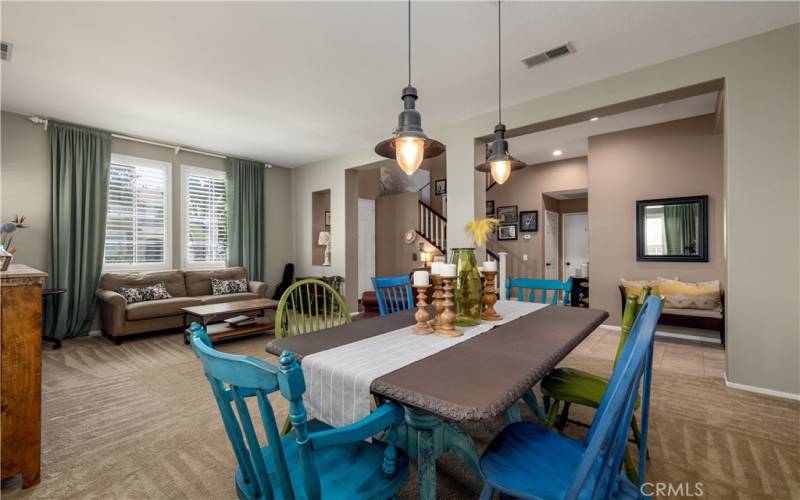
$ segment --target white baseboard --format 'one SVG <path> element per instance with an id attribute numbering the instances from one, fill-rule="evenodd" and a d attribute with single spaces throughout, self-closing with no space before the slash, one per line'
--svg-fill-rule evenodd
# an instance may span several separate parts
<path id="1" fill-rule="evenodd" d="M 730 382 L 727 378 L 727 374 L 725 372 L 724 377 L 725 384 L 728 388 L 740 390 L 786 399 L 800 401 L 800 394 L 797 394 L 786 392 L 763 388 L 748 385 Z"/>
<path id="2" fill-rule="evenodd" d="M 657 330 L 655 333 L 657 337 L 673 338 L 720 345 L 721 343 L 720 339 L 688 334 Z M 620 326 L 603 324 L 601 327 L 618 331 L 622 330 Z"/>
<path id="3" fill-rule="evenodd" d="M 90 330 L 88 334 L 88 336 L 102 336 L 102 330 Z"/>

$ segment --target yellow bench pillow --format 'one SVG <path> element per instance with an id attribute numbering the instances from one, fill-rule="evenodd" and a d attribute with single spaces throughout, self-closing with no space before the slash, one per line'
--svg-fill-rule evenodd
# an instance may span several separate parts
<path id="1" fill-rule="evenodd" d="M 628 280 L 624 279 L 621 279 L 621 283 L 625 290 L 626 295 L 631 294 L 638 296 L 644 286 L 651 286 L 651 294 L 656 296 L 660 295 L 658 287 L 658 279 L 654 280 Z M 678 279 L 676 276 L 674 280 Z"/>
<path id="2" fill-rule="evenodd" d="M 658 277 L 657 282 L 659 292 L 664 298 L 664 308 L 715 310 L 721 311 L 721 292 L 719 280 L 693 283 L 677 281 Z"/>

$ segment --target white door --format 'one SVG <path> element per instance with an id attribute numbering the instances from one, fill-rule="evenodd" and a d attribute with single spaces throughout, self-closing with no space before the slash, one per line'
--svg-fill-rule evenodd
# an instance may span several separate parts
<path id="1" fill-rule="evenodd" d="M 588 262 L 588 213 L 577 213 L 563 214 L 563 260 L 564 264 L 563 271 L 564 280 L 569 278 L 575 276 L 576 272 L 580 272 L 582 265 Z"/>
<path id="2" fill-rule="evenodd" d="M 545 211 L 544 239 L 545 253 L 544 257 L 545 267 L 545 279 L 559 279 L 559 250 L 558 246 L 559 236 L 559 214 L 555 212 Z"/>
<path id="3" fill-rule="evenodd" d="M 372 290 L 371 278 L 375 276 L 375 200 L 359 199 L 358 202 L 358 297 L 360 298 L 364 291 Z"/>

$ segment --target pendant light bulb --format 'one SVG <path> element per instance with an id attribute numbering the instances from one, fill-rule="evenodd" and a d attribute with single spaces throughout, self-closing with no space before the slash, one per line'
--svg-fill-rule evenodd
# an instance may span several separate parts
<path id="1" fill-rule="evenodd" d="M 394 142 L 396 153 L 396 160 L 401 169 L 409 176 L 413 174 L 420 166 L 424 158 L 424 151 L 425 141 L 417 137 L 398 137 Z"/>
<path id="2" fill-rule="evenodd" d="M 503 160 L 501 161 L 496 161 L 491 163 L 490 168 L 491 173 L 492 177 L 497 184 L 503 184 L 510 176 L 512 168 L 511 166 L 511 162 L 507 160 Z"/>

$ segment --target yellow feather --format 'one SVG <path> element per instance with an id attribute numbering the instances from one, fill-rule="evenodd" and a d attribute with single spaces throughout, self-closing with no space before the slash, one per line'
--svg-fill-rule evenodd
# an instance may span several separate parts
<path id="1" fill-rule="evenodd" d="M 468 222 L 465 228 L 466 233 L 471 236 L 476 246 L 481 246 L 484 244 L 495 227 L 500 221 L 494 218 L 479 219 L 481 220 L 476 219 Z"/>

